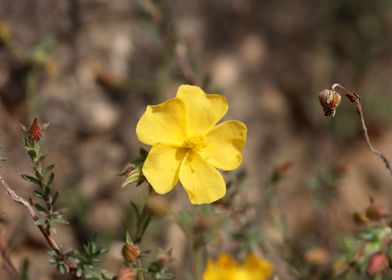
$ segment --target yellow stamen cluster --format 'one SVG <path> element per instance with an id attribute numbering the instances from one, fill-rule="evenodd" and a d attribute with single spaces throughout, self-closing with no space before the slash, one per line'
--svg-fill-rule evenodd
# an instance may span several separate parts
<path id="1" fill-rule="evenodd" d="M 194 151 L 199 151 L 205 147 L 206 147 L 206 143 L 205 142 L 204 137 L 200 136 L 194 136 L 189 138 L 184 142 L 184 146 L 188 149 Z"/>

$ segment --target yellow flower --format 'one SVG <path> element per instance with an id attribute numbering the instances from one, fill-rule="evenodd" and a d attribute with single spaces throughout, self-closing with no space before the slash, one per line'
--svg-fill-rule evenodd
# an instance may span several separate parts
<path id="1" fill-rule="evenodd" d="M 140 141 L 152 147 L 144 163 L 142 171 L 148 181 L 157 193 L 164 194 L 172 190 L 180 180 L 190 199 L 193 204 L 211 203 L 223 197 L 227 191 L 224 179 L 216 168 L 223 170 L 231 170 L 236 168 L 243 162 L 241 153 L 246 141 L 247 128 L 244 123 L 234 120 L 225 121 L 217 125 L 218 121 L 222 119 L 229 108 L 225 97 L 215 94 L 206 94 L 197 86 L 183 85 L 178 88 L 176 97 L 157 105 L 148 106 L 138 123 L 136 129 L 137 136 Z"/>
<path id="2" fill-rule="evenodd" d="M 236 262 L 230 255 L 225 254 L 221 254 L 216 261 L 209 260 L 205 271 L 203 276 L 203 280 L 266 280 L 270 278 L 272 274 L 273 268 L 271 264 L 264 259 L 260 258 L 253 254 L 249 254 L 241 265 Z"/>

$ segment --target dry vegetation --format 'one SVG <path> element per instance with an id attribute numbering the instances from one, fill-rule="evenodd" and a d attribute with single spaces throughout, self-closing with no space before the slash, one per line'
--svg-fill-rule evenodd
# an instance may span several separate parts
<path id="1" fill-rule="evenodd" d="M 102 265 L 112 274 L 124 275 L 122 279 L 132 279 L 129 271 L 122 269 L 124 260 L 121 251 L 126 230 L 135 231 L 135 212 L 131 201 L 142 210 L 149 191 L 146 185 L 121 188 L 122 178 L 117 174 L 125 165 L 139 156 L 140 143 L 135 134 L 136 124 L 148 104 L 156 104 L 174 96 L 178 85 L 186 83 L 200 85 L 206 92 L 225 94 L 230 104 L 228 119 L 239 119 L 248 125 L 248 139 L 243 153 L 244 161 L 240 169 L 224 175 L 236 193 L 212 206 L 191 206 L 184 190 L 179 188 L 149 205 L 155 210 L 168 201 L 173 214 L 165 218 L 154 212 L 151 222 L 143 235 L 141 250 L 152 251 L 142 259 L 144 265 L 162 257 L 171 247 L 174 260 L 167 268 L 179 279 L 193 279 L 190 240 L 207 244 L 208 258 L 214 258 L 222 252 L 231 252 L 235 258 L 242 259 L 250 248 L 270 262 L 280 279 L 390 279 L 391 255 L 389 226 L 392 201 L 391 177 L 384 163 L 368 149 L 371 144 L 392 159 L 392 85 L 390 78 L 392 69 L 392 5 L 391 1 L 343 0 L 320 1 L 198 0 L 183 1 L 145 0 L 74 0 L 58 1 L 0 0 L 0 143 L 5 146 L 0 155 L 8 158 L 1 168 L 0 173 L 17 194 L 28 200 L 35 186 L 21 178 L 20 174 L 32 174 L 20 124 L 29 126 L 36 116 L 41 123 L 51 122 L 40 142 L 42 153 L 48 154 L 47 163 L 55 163 L 55 190 L 59 191 L 58 207 L 68 209 L 63 215 L 70 225 L 56 225 L 55 240 L 64 248 L 80 248 L 96 235 L 97 243 L 107 249 Z M 64 279 L 48 261 L 48 244 L 24 207 L 18 205 L 4 192 L 0 192 L 0 280 L 27 270 L 30 279 Z M 318 93 L 336 82 L 360 94 L 370 142 L 363 138 L 363 128 L 352 104 L 343 99 L 334 118 L 326 118 L 319 104 Z M 230 221 L 221 224 L 221 217 L 231 208 Z M 183 225 L 193 228 L 193 235 L 188 235 Z M 376 255 L 384 250 L 388 259 Z"/>

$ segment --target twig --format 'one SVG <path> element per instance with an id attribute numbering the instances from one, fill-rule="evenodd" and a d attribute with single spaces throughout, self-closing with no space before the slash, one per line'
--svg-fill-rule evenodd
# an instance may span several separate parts
<path id="1" fill-rule="evenodd" d="M 134 262 L 136 262 L 136 267 L 137 265 L 138 271 L 137 269 L 138 280 L 144 280 L 143 268 L 140 260 L 138 259 Z"/>
<path id="2" fill-rule="evenodd" d="M 39 219 L 32 205 L 32 203 L 23 198 L 15 193 L 15 192 L 8 184 L 5 180 L 1 173 L 0 175 L 0 183 L 4 188 L 6 192 L 15 202 L 24 206 L 28 211 L 30 215 L 33 219 L 35 221 L 39 220 Z M 50 248 L 54 251 L 59 255 L 62 255 L 61 249 L 57 243 L 53 238 L 50 232 L 41 225 L 37 225 L 37 226 L 41 232 Z"/>
<path id="3" fill-rule="evenodd" d="M 20 276 L 18 271 L 12 262 L 8 255 L 6 251 L 6 248 L 3 236 L 1 230 L 0 233 L 0 254 L 3 261 L 3 267 L 13 278 L 14 279 L 19 279 Z"/>
<path id="4" fill-rule="evenodd" d="M 336 88 L 338 88 L 344 91 L 345 93 L 346 98 L 351 102 L 355 104 L 357 113 L 359 115 L 365 139 L 370 150 L 376 155 L 381 158 L 384 163 L 386 167 L 389 171 L 392 176 L 392 169 L 391 162 L 382 152 L 375 148 L 374 147 L 371 143 L 364 117 L 360 96 L 354 92 L 347 89 L 337 83 L 334 83 L 331 88 L 333 92 L 336 92 Z"/>
<path id="5" fill-rule="evenodd" d="M 186 81 L 194 85 L 201 85 L 201 82 L 197 77 L 187 56 L 187 48 L 184 44 L 178 43 L 176 47 L 175 60 L 177 64 L 182 76 L 184 77 Z"/>

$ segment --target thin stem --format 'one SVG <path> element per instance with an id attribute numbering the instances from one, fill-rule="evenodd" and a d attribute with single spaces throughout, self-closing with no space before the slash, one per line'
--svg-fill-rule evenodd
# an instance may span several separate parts
<path id="1" fill-rule="evenodd" d="M 192 245 L 191 252 L 192 255 L 191 255 L 193 267 L 194 268 L 195 278 L 197 280 L 202 280 L 202 272 L 201 261 L 202 257 L 203 249 L 204 248 L 199 245 L 196 245 L 195 242 L 191 242 L 191 247 Z"/>
<path id="2" fill-rule="evenodd" d="M 192 241 L 189 243 L 191 254 L 191 259 L 192 267 L 194 271 L 196 280 L 202 280 L 202 271 L 201 260 L 203 259 L 204 247 L 199 243 L 195 240 L 195 236 L 192 230 L 189 229 L 181 220 L 179 216 L 175 213 L 171 213 L 175 221 L 183 231 L 189 241 L 190 240 Z"/>
<path id="3" fill-rule="evenodd" d="M 148 186 L 147 197 L 146 197 L 144 205 L 139 219 L 137 222 L 137 227 L 134 239 L 135 243 L 141 243 L 143 237 L 150 223 L 152 217 L 150 212 L 147 206 L 147 202 L 152 192 L 152 188 L 149 184 Z"/>
<path id="4" fill-rule="evenodd" d="M 0 176 L 0 183 L 4 188 L 6 192 L 15 202 L 24 206 L 28 211 L 33 220 L 36 221 L 39 219 L 31 203 L 20 196 L 16 194 L 16 193 L 8 184 L 5 180 L 1 173 Z M 57 243 L 53 238 L 48 230 L 46 229 L 41 225 L 37 225 L 37 226 L 41 232 L 50 248 L 58 254 L 61 255 L 62 253 L 58 244 Z"/>
<path id="5" fill-rule="evenodd" d="M 20 277 L 18 270 L 17 270 L 6 252 L 5 248 L 2 245 L 0 248 L 0 254 L 3 260 L 3 266 L 6 271 L 14 278 L 12 279 L 19 278 L 19 275 Z"/>
<path id="6" fill-rule="evenodd" d="M 144 280 L 143 269 L 140 259 L 137 259 L 135 262 L 137 267 L 138 275 L 138 280 Z"/>
<path id="7" fill-rule="evenodd" d="M 368 130 L 365 121 L 360 96 L 354 92 L 351 91 L 345 88 L 339 84 L 337 83 L 336 83 L 332 85 L 332 91 L 336 91 L 336 88 L 339 88 L 346 92 L 345 97 L 351 102 L 355 104 L 357 113 L 359 115 L 363 132 L 366 141 L 368 146 L 372 153 L 373 153 L 382 159 L 386 167 L 389 171 L 392 176 L 392 167 L 391 162 L 382 152 L 375 148 L 374 147 L 371 143 L 370 138 L 368 134 Z"/>

